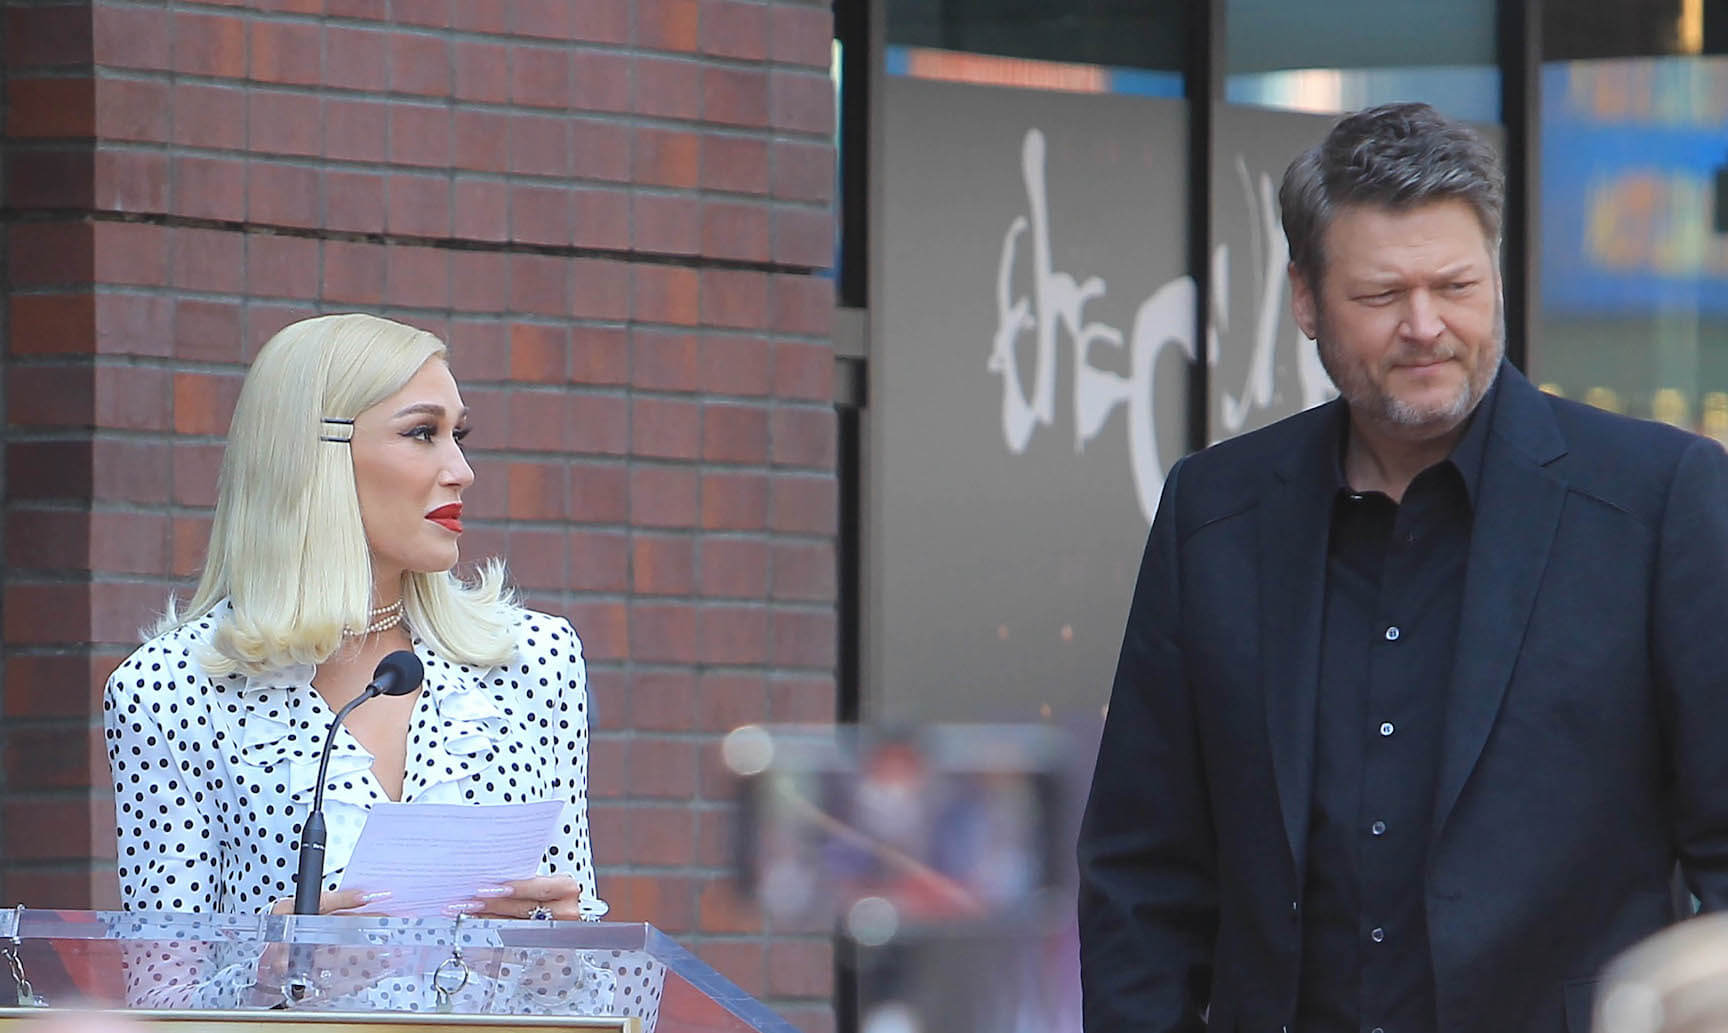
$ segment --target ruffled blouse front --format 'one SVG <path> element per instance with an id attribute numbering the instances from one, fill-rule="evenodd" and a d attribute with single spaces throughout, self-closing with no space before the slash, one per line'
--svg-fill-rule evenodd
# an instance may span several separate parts
<path id="1" fill-rule="evenodd" d="M 262 910 L 293 893 L 300 832 L 313 800 L 320 747 L 334 714 L 311 684 L 315 668 L 297 666 L 257 678 L 208 676 L 196 659 L 227 606 L 224 602 L 203 617 L 146 642 L 113 673 L 106 686 L 104 710 L 109 759 L 116 792 L 119 877 L 125 907 L 183 912 Z M 516 626 L 517 650 L 508 663 L 482 670 L 450 662 L 416 635 L 412 644 L 425 669 L 425 682 L 410 722 L 402 800 L 406 803 L 475 804 L 561 800 L 565 806 L 557 831 L 542 860 L 540 874 L 570 874 L 583 886 L 583 917 L 597 920 L 608 908 L 596 894 L 586 809 L 587 733 L 586 680 L 580 641 L 565 619 L 522 610 Z M 373 756 L 344 728 L 336 732 L 325 786 L 324 811 L 328 828 L 324 888 L 337 887 L 371 806 L 388 798 L 371 770 Z"/>

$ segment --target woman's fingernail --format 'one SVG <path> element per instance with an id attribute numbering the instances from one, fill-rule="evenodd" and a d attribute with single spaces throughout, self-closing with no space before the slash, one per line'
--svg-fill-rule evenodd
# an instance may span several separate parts
<path id="1" fill-rule="evenodd" d="M 474 897 L 482 899 L 508 897 L 514 892 L 510 887 L 494 885 L 492 886 L 484 886 L 474 891 Z"/>
<path id="2" fill-rule="evenodd" d="M 454 915 L 474 913 L 482 909 L 484 905 L 478 901 L 468 901 L 447 905 L 444 910 L 446 914 Z"/>
<path id="3" fill-rule="evenodd" d="M 384 890 L 365 893 L 361 899 L 363 903 L 370 903 L 386 899 L 393 897 L 393 891 Z"/>

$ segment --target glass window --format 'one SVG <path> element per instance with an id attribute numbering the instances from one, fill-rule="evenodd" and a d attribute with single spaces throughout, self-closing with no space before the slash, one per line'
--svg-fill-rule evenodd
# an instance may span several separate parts
<path id="1" fill-rule="evenodd" d="M 1187 401 L 1194 353 L 1194 280 L 1187 275 L 1188 103 L 1182 95 L 1183 5 L 1106 0 L 906 0 L 889 5 L 874 230 L 865 449 L 866 717 L 898 722 L 1096 717 L 1108 693 L 1137 565 L 1165 472 L 1186 450 Z"/>
<path id="2" fill-rule="evenodd" d="M 1717 196 L 1728 189 L 1728 71 L 1726 10 L 1707 25 L 1703 3 L 1618 1 L 1594 6 L 1588 19 L 1549 17 L 1542 80 L 1538 333 L 1531 349 L 1532 375 L 1549 390 L 1621 412 L 1683 426 L 1728 441 L 1728 218 Z"/>
<path id="3" fill-rule="evenodd" d="M 1496 4 L 1490 0 L 1461 0 L 1445 5 L 1445 17 L 1438 17 L 1432 0 L 1227 0 L 1226 98 L 1230 103 L 1332 115 L 1390 101 L 1425 101 L 1456 117 L 1479 123 L 1497 122 L 1500 116 L 1500 79 L 1496 62 Z"/>
<path id="4" fill-rule="evenodd" d="M 1148 80 L 1177 91 L 1163 95 L 1179 96 L 1185 59 L 1187 5 L 1179 0 L 1149 3 L 1145 0 L 889 0 L 887 7 L 887 37 L 891 55 L 922 51 L 962 52 L 1081 66 L 1166 73 Z"/>

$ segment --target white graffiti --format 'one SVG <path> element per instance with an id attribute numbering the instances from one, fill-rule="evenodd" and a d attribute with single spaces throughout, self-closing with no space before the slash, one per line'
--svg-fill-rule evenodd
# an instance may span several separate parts
<path id="1" fill-rule="evenodd" d="M 1218 416 L 1212 439 L 1214 443 L 1241 432 L 1255 413 L 1277 406 L 1279 400 L 1276 390 L 1276 337 L 1284 307 L 1288 249 L 1279 221 L 1279 212 L 1271 177 L 1263 172 L 1254 182 L 1244 159 L 1237 157 L 1234 167 L 1248 207 L 1253 214 L 1251 246 L 1259 260 L 1256 264 L 1259 292 L 1251 336 L 1252 350 L 1242 394 L 1220 391 Z M 1209 367 L 1217 367 L 1221 332 L 1228 330 L 1229 251 L 1226 244 L 1217 244 L 1211 257 L 1211 303 L 1209 307 L 1208 351 Z M 1292 338 L 1297 358 L 1297 379 L 1301 396 L 1300 409 L 1305 409 L 1331 398 L 1336 392 L 1319 359 L 1318 352 L 1298 331 Z"/>
<path id="2" fill-rule="evenodd" d="M 1116 406 L 1125 406 L 1132 479 L 1140 509 L 1148 523 L 1153 517 L 1166 471 L 1161 463 L 1155 409 L 1157 367 L 1162 356 L 1173 347 L 1190 363 L 1194 361 L 1195 284 L 1192 276 L 1177 277 L 1159 287 L 1137 307 L 1127 339 L 1127 375 L 1093 365 L 1093 347 L 1123 349 L 1123 331 L 1106 323 L 1085 321 L 1086 304 L 1107 295 L 1108 283 L 1096 274 L 1082 281 L 1053 267 L 1045 165 L 1045 135 L 1035 127 L 1024 135 L 1021 158 L 1029 212 L 1012 219 L 1002 239 L 996 283 L 997 324 L 986 368 L 1002 378 L 1002 432 L 1009 451 L 1024 454 L 1038 427 L 1054 424 L 1059 342 L 1064 334 L 1072 343 L 1076 453 L 1099 434 Z M 1248 378 L 1241 393 L 1220 392 L 1219 438 L 1240 432 L 1254 414 L 1277 405 L 1275 337 L 1279 326 L 1287 257 L 1269 177 L 1261 175 L 1256 196 L 1244 161 L 1236 166 L 1248 203 L 1256 214 L 1253 245 L 1259 261 L 1259 295 Z M 1227 329 L 1229 251 L 1222 243 L 1212 253 L 1208 353 L 1211 366 L 1217 366 L 1219 332 Z M 1297 335 L 1298 373 L 1304 408 L 1330 396 L 1331 386 L 1312 349 Z M 1014 294 L 1013 274 L 1026 233 L 1031 232 L 1031 296 Z M 1025 334 L 1034 334 L 1035 352 L 1030 389 L 1023 383 L 1015 346 Z"/>

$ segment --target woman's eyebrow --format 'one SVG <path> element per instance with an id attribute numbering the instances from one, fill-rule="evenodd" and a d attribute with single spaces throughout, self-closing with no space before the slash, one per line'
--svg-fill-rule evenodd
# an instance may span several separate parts
<path id="1" fill-rule="evenodd" d="M 392 418 L 396 418 L 412 414 L 427 414 L 443 418 L 446 412 L 445 407 L 437 403 L 429 402 L 412 403 L 396 412 Z M 469 413 L 468 408 L 464 407 L 460 413 L 458 419 L 466 419 Z"/>

